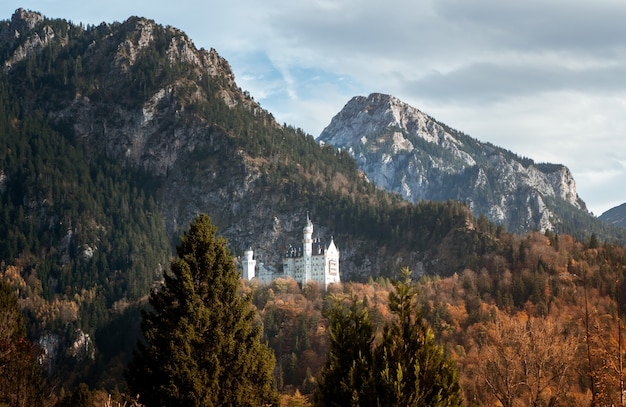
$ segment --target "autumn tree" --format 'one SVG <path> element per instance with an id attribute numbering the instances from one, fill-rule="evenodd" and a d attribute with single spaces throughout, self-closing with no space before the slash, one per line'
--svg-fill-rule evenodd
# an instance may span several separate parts
<path id="1" fill-rule="evenodd" d="M 88 386 L 84 383 L 81 383 L 72 393 L 65 396 L 56 407 L 90 407 L 94 406 L 94 397 Z"/>
<path id="2" fill-rule="evenodd" d="M 37 360 L 38 348 L 27 339 L 23 317 L 18 305 L 17 297 L 13 288 L 5 282 L 0 280 L 0 405 L 13 407 L 32 406 L 43 406 L 51 404 L 50 396 L 51 392 L 47 382 L 43 368 Z"/>
<path id="3" fill-rule="evenodd" d="M 140 402 L 147 406 L 256 406 L 275 403 L 277 399 L 272 383 L 274 358 L 267 346 L 261 343 L 261 328 L 254 324 L 255 313 L 248 298 L 238 294 L 239 274 L 224 239 L 215 237 L 216 229 L 207 215 L 202 214 L 194 219 L 177 248 L 178 258 L 171 263 L 171 273 L 164 273 L 164 283 L 160 290 L 153 292 L 150 297 L 151 310 L 143 312 L 142 328 L 146 342 L 139 343 L 133 359 L 126 372 L 127 381 L 131 391 L 140 395 Z"/>
<path id="4" fill-rule="evenodd" d="M 584 311 L 585 329 L 585 341 L 587 352 L 587 358 L 588 372 L 595 405 L 615 405 L 624 406 L 624 386 L 625 374 L 624 359 L 626 355 L 624 348 L 624 340 L 623 323 L 620 311 L 619 293 L 616 297 L 616 303 L 608 296 L 601 297 L 595 292 L 593 301 L 588 301 L 587 294 L 588 289 L 585 285 L 585 307 Z"/>
<path id="5" fill-rule="evenodd" d="M 443 347 L 435 342 L 434 333 L 425 323 L 417 307 L 415 287 L 410 278 L 410 271 L 405 268 L 400 281 L 394 283 L 395 290 L 389 294 L 389 309 L 393 316 L 392 320 L 384 327 L 381 340 L 372 347 L 373 331 L 366 308 L 353 297 L 351 307 L 335 307 L 330 313 L 331 348 L 328 360 L 320 379 L 320 388 L 316 396 L 316 406 L 413 406 L 417 407 L 436 406 L 460 406 L 462 402 L 458 374 L 453 362 L 445 353 Z"/>
<path id="6" fill-rule="evenodd" d="M 546 318 L 534 318 L 521 313 L 511 317 L 500 314 L 494 323 L 488 324 L 483 342 L 478 349 L 469 356 L 474 362 L 470 369 L 471 375 L 474 379 L 475 398 L 485 405 L 492 405 L 498 401 L 503 407 L 544 405 L 557 406 L 569 406 L 574 404 L 569 397 L 576 380 L 572 377 L 576 369 L 576 359 L 579 339 L 573 334 L 568 332 L 557 323 Z"/>

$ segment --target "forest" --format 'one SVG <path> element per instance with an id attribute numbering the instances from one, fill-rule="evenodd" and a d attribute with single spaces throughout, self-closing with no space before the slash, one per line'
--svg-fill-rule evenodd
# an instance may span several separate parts
<path id="1" fill-rule="evenodd" d="M 582 244 L 565 235 L 559 236 L 549 233 L 532 233 L 522 237 L 507 235 L 505 252 L 489 254 L 480 259 L 480 266 L 446 278 L 424 276 L 416 281 L 417 299 L 421 313 L 456 364 L 466 405 L 561 405 L 566 406 L 623 405 L 623 329 L 625 252 L 624 247 L 598 243 L 594 238 Z M 331 297 L 359 298 L 367 305 L 370 318 L 380 333 L 383 325 L 390 317 L 387 302 L 393 286 L 389 279 L 379 278 L 366 283 L 346 283 L 322 296 L 315 286 L 301 288 L 289 281 L 276 281 L 269 287 L 244 286 L 251 294 L 263 320 L 269 344 L 276 351 L 279 376 L 283 389 L 297 389 L 300 394 L 311 394 L 328 345 L 328 336 L 321 333 L 328 327 L 324 312 Z M 296 333 L 307 331 L 308 340 Z"/>
<path id="2" fill-rule="evenodd" d="M 477 260 L 476 266 L 448 277 L 418 276 L 411 285 L 415 291 L 415 308 L 457 369 L 465 406 L 493 405 L 514 406 L 522 405 L 587 406 L 623 405 L 623 357 L 624 273 L 626 269 L 626 251 L 624 247 L 600 242 L 593 236 L 586 242 L 576 241 L 567 235 L 534 232 L 524 236 L 501 234 L 502 251 L 488 253 Z M 347 282 L 340 285 L 331 285 L 327 291 L 313 282 L 301 287 L 293 280 L 279 279 L 267 286 L 241 280 L 236 284 L 238 295 L 249 299 L 256 315 L 255 319 L 262 328 L 261 339 L 273 352 L 276 362 L 272 379 L 285 406 L 311 405 L 332 342 L 329 333 L 337 304 L 362 304 L 373 327 L 372 343 L 382 342 L 385 326 L 396 318 L 388 306 L 401 276 L 399 269 L 394 278 L 373 278 L 365 283 Z M 56 396 L 61 400 L 79 392 L 89 395 L 90 400 L 104 400 L 111 396 L 120 403 L 127 401 L 122 373 L 129 358 L 126 354 L 126 361 L 120 359 L 118 368 L 110 371 L 108 376 L 90 384 L 66 388 Z M 3 275 L 6 286 L 23 291 L 30 285 L 21 278 L 18 266 L 4 267 Z M 131 305 L 121 313 L 134 313 L 135 318 L 127 317 L 125 331 L 130 326 L 137 337 L 138 327 L 137 312 Z M 28 311 L 32 306 L 29 299 L 20 298 L 20 307 Z M 131 352 L 133 345 L 127 339 L 120 339 Z M 73 308 L 70 304 L 59 304 L 60 308 Z"/>
<path id="3" fill-rule="evenodd" d="M 332 332 L 355 315 L 371 336 L 359 337 L 370 345 L 372 362 L 394 352 L 393 333 L 399 319 L 396 301 L 404 267 L 411 271 L 411 321 L 424 338 L 431 338 L 456 368 L 463 405 L 520 405 L 583 406 L 624 405 L 623 326 L 626 259 L 623 229 L 609 228 L 593 217 L 563 206 L 567 215 L 559 230 L 515 235 L 481 217 L 472 216 L 466 204 L 449 201 L 411 204 L 380 190 L 366 180 L 348 153 L 319 145 L 303 130 L 280 124 L 232 85 L 226 75 L 196 79 L 198 67 L 170 63 L 163 51 L 182 33 L 156 26 L 154 37 L 125 75 L 110 75 L 105 68 L 122 42 L 133 40 L 138 18 L 125 22 L 84 28 L 59 20 L 44 19 L 33 31 L 48 25 L 68 43 L 52 42 L 0 74 L 0 228 L 0 395 L 0 405 L 118 406 L 136 403 L 124 375 L 144 334 L 141 324 L 154 292 L 159 292 L 171 269 L 178 238 L 167 234 L 162 208 L 174 203 L 163 200 L 163 187 L 166 177 L 126 164 L 78 139 L 64 109 L 79 95 L 89 98 L 100 118 L 122 110 L 142 109 L 143 103 L 162 88 L 179 86 L 172 110 L 186 115 L 165 117 L 160 128 L 166 139 L 175 135 L 173 127 L 203 124 L 219 149 L 207 142 L 180 160 L 189 172 L 201 178 L 208 167 L 244 178 L 246 167 L 256 166 L 249 207 L 256 207 L 260 198 L 270 201 L 268 216 L 309 207 L 313 216 L 351 245 L 339 248 L 359 259 L 375 252 L 382 260 L 375 270 L 363 262 L 341 284 L 325 290 L 311 283 L 302 287 L 290 280 L 277 280 L 268 286 L 236 280 L 236 296 L 250 302 L 252 333 L 273 352 L 272 382 L 283 406 L 319 405 L 334 352 Z M 13 44 L 1 43 L 0 55 L 5 61 L 29 36 L 24 35 Z M 215 225 L 237 228 L 241 219 L 231 213 Z M 219 195 L 226 180 L 218 177 L 207 194 Z M 224 102 L 224 91 L 238 101 L 233 107 Z"/>

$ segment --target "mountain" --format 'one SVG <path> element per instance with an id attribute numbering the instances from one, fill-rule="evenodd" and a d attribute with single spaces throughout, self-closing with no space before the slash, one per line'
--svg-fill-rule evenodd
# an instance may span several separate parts
<path id="1" fill-rule="evenodd" d="M 491 248 L 502 246 L 492 224 L 475 220 L 465 205 L 456 202 L 411 204 L 369 183 L 348 153 L 318 143 L 301 129 L 281 125 L 248 94 L 238 87 L 228 62 L 214 50 L 198 49 L 182 31 L 140 17 L 88 27 L 20 9 L 9 20 L 0 22 L 0 171 L 0 259 L 2 275 L 19 289 L 21 304 L 27 314 L 29 337 L 44 346 L 50 368 L 64 366 L 64 383 L 84 381 L 114 388 L 137 340 L 139 312 L 143 300 L 166 270 L 177 236 L 200 211 L 208 213 L 236 256 L 252 245 L 258 260 L 270 268 L 279 268 L 281 256 L 291 244 L 299 242 L 307 211 L 315 225 L 315 237 L 333 237 L 341 253 L 341 277 L 344 281 L 394 275 L 405 264 L 418 273 L 448 275 L 458 272 Z"/>
<path id="2" fill-rule="evenodd" d="M 175 242 L 175 237 L 199 211 L 209 214 L 237 255 L 251 245 L 261 261 L 272 267 L 279 265 L 282 252 L 298 238 L 308 210 L 316 226 L 316 232 L 322 236 L 333 234 L 342 252 L 343 278 L 376 275 L 387 259 L 369 248 L 378 244 L 381 234 L 369 231 L 383 226 L 376 213 L 382 205 L 399 210 L 405 206 L 392 196 L 378 193 L 361 175 L 351 158 L 330 148 L 320 148 L 312 137 L 299 129 L 278 125 L 271 114 L 260 107 L 249 94 L 238 87 L 228 63 L 214 50 L 198 49 L 184 33 L 172 27 L 163 27 L 146 18 L 132 17 L 126 21 L 85 27 L 20 9 L 0 29 L 0 53 L 4 68 L 5 93 L 11 100 L 6 123 L 20 127 L 32 119 L 71 151 L 72 163 L 78 165 L 81 161 L 92 166 L 100 162 L 129 174 L 129 182 L 153 198 L 157 214 L 166 227 L 163 233 Z M 100 216 L 77 212 L 70 215 L 61 213 L 65 195 L 46 200 L 39 191 L 50 189 L 34 176 L 32 190 L 13 190 L 25 174 L 4 166 L 3 173 L 6 197 L 14 195 L 16 204 L 27 202 L 26 215 L 45 213 L 37 225 L 38 230 L 54 216 L 74 227 L 48 243 L 64 255 L 68 240 L 73 245 L 98 248 L 97 240 L 107 240 L 103 233 L 112 229 L 101 221 L 85 222 L 85 218 Z M 99 168 L 86 168 L 87 177 L 110 176 Z M 369 225 L 369 230 L 355 233 L 353 224 Z M 39 151 L 53 149 L 54 139 L 39 147 Z M 24 146 L 16 144 L 13 151 L 33 151 Z M 36 155 L 27 155 L 23 161 L 37 161 Z M 365 220 L 358 210 L 375 218 Z M 365 268 L 356 266 L 356 261 L 370 265 Z M 52 177 L 56 172 L 46 169 L 48 176 Z M 19 250 L 10 252 L 17 258 Z"/>
<path id="3" fill-rule="evenodd" d="M 293 243 L 299 241 L 307 213 L 315 224 L 314 237 L 332 237 L 341 254 L 341 279 L 357 281 L 395 275 L 402 266 L 408 266 L 418 275 L 458 276 L 470 274 L 469 270 L 505 271 L 504 263 L 529 258 L 527 243 L 483 218 L 474 219 L 466 203 L 422 201 L 413 204 L 396 195 L 377 188 L 359 168 L 348 151 L 320 145 L 303 130 L 280 124 L 247 93 L 238 87 L 228 62 L 214 50 L 198 49 L 182 31 L 137 16 L 124 21 L 85 26 L 20 9 L 9 19 L 0 23 L 0 194 L 0 274 L 17 288 L 27 321 L 29 337 L 45 348 L 44 359 L 67 389 L 83 381 L 99 388 L 112 389 L 123 383 L 122 372 L 139 337 L 138 323 L 146 295 L 159 284 L 179 234 L 199 211 L 208 213 L 236 257 L 251 245 L 265 266 L 279 268 L 281 255 Z M 514 275 L 512 287 L 526 287 L 526 292 L 510 300 L 525 305 L 529 293 L 544 293 L 545 281 L 537 279 L 529 267 L 527 275 Z M 535 234 L 531 239 L 553 247 L 575 245 L 570 237 Z M 562 198 L 564 207 L 580 212 L 576 198 Z M 582 234 L 596 229 L 581 221 L 577 230 Z M 284 331 L 277 319 L 272 329 Z M 316 319 L 311 332 L 318 332 Z"/>
<path id="4" fill-rule="evenodd" d="M 626 228 L 626 203 L 610 209 L 605 212 L 598 218 L 609 224 L 617 226 L 622 228 Z"/>
<path id="5" fill-rule="evenodd" d="M 512 231 L 522 233 L 532 230 L 549 230 L 580 235 L 580 224 L 588 224 L 587 230 L 599 227 L 587 210 L 584 202 L 577 194 L 575 181 L 569 169 L 561 164 L 538 164 L 527 158 L 522 158 L 511 152 L 488 143 L 483 143 L 440 122 L 393 96 L 375 93 L 365 97 L 359 96 L 352 98 L 321 133 L 317 141 L 348 151 L 369 179 L 381 188 L 398 194 L 410 202 L 457 200 L 466 203 L 476 216 L 482 215 Z"/>

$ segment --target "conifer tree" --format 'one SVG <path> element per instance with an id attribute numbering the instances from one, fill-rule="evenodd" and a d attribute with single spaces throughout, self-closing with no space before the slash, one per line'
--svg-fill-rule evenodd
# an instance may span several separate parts
<path id="1" fill-rule="evenodd" d="M 445 355 L 441 345 L 436 344 L 432 330 L 424 324 L 421 315 L 415 304 L 416 294 L 410 278 L 410 271 L 406 267 L 402 271 L 402 279 L 394 284 L 395 290 L 389 297 L 389 309 L 397 318 L 384 329 L 382 342 L 375 351 L 375 370 L 379 375 L 377 382 L 378 405 L 427 407 L 438 406 L 462 406 L 461 392 L 457 371 L 452 360 Z"/>
<path id="2" fill-rule="evenodd" d="M 188 232 L 184 233 L 177 249 L 178 259 L 171 262 L 171 273 L 164 274 L 164 283 L 161 289 L 152 293 L 149 300 L 153 310 L 143 312 L 142 328 L 146 343 L 140 343 L 126 374 L 130 390 L 139 395 L 141 403 L 147 406 L 258 406 L 276 402 L 276 393 L 272 386 L 274 358 L 269 348 L 260 342 L 261 328 L 252 324 L 255 314 L 247 297 L 238 294 L 239 273 L 227 248 L 225 239 L 215 237 L 216 229 L 207 215 L 201 214 L 191 223 Z"/>
<path id="3" fill-rule="evenodd" d="M 373 327 L 370 321 L 367 309 L 363 302 L 354 296 L 349 306 L 335 298 L 332 307 L 327 314 L 330 321 L 330 346 L 328 358 L 322 371 L 317 391 L 314 396 L 315 406 L 358 406 L 375 405 L 375 399 L 372 374 L 372 355 Z"/>
<path id="4" fill-rule="evenodd" d="M 445 355 L 443 347 L 435 343 L 433 331 L 425 325 L 416 304 L 416 295 L 408 268 L 403 268 L 402 279 L 394 284 L 395 292 L 391 292 L 389 298 L 389 308 L 396 318 L 384 328 L 381 342 L 372 347 L 374 337 L 366 306 L 356 298 L 352 298 L 350 307 L 336 301 L 328 314 L 330 322 L 330 337 L 331 341 L 328 359 L 322 371 L 315 397 L 315 406 L 378 406 L 403 407 L 462 406 L 461 391 L 457 371 L 452 360 Z"/>

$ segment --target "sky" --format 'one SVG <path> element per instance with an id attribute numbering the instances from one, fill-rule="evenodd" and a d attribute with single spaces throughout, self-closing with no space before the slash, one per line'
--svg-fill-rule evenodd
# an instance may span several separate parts
<path id="1" fill-rule="evenodd" d="M 377 92 L 394 95 L 432 117 L 479 140 L 492 143 L 539 162 L 561 163 L 573 171 L 578 193 L 595 215 L 626 202 L 626 2 L 622 0 L 528 0 L 522 1 L 482 0 L 202 0 L 133 0 L 97 2 L 81 0 L 1 0 L 0 19 L 9 19 L 18 7 L 40 12 L 49 18 L 64 18 L 75 23 L 94 24 L 123 21 L 134 14 L 184 30 L 199 48 L 214 49 L 231 64 L 237 84 L 283 123 L 298 127 L 316 137 L 351 98 Z"/>

